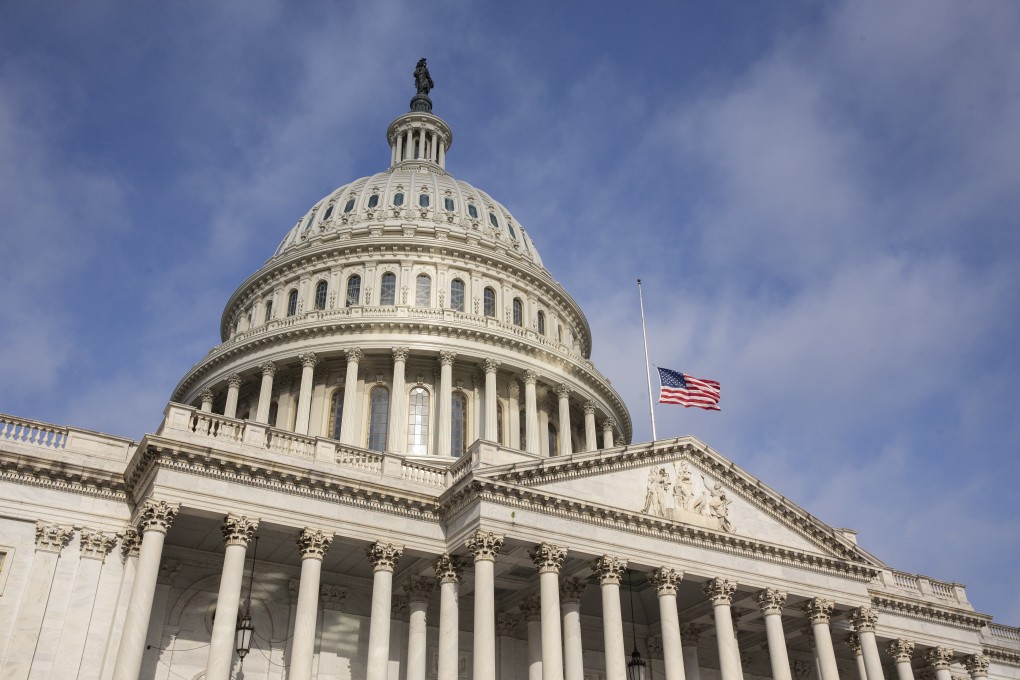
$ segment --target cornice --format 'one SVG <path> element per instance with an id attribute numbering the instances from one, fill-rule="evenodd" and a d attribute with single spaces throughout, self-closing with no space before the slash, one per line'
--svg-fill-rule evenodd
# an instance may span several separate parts
<path id="1" fill-rule="evenodd" d="M 722 552 L 810 570 L 866 583 L 878 575 L 878 570 L 870 565 L 803 551 L 698 527 L 673 522 L 640 513 L 635 513 L 533 490 L 524 487 L 470 475 L 443 496 L 442 516 L 447 522 L 477 500 L 494 503 L 515 509 L 526 509 L 582 523 L 619 530 L 680 544 L 697 546 Z"/>
<path id="2" fill-rule="evenodd" d="M 325 474 L 275 461 L 263 463 L 252 457 L 211 450 L 192 449 L 172 446 L 169 441 L 149 444 L 134 457 L 125 473 L 128 489 L 133 493 L 143 490 L 161 468 L 243 485 L 375 511 L 428 522 L 439 522 L 438 501 L 434 497 L 405 493 L 383 485 L 348 479 L 336 474 Z"/>
<path id="3" fill-rule="evenodd" d="M 969 630 L 979 630 L 992 621 L 993 616 L 968 610 L 964 610 L 903 597 L 898 597 L 883 593 L 871 592 L 872 605 L 879 610 L 925 621 L 934 622 Z"/>
<path id="4" fill-rule="evenodd" d="M 117 501 L 127 501 L 127 495 L 123 476 L 115 473 L 22 454 L 11 454 L 0 450 L 0 480 L 64 492 Z"/>
<path id="5" fill-rule="evenodd" d="M 982 651 L 990 659 L 996 662 L 1016 667 L 1020 667 L 1020 652 L 1003 648 L 984 646 Z"/>

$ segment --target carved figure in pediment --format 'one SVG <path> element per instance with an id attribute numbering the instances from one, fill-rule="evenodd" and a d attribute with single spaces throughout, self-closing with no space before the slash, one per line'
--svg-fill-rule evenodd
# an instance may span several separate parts
<path id="1" fill-rule="evenodd" d="M 708 504 L 709 514 L 719 520 L 722 530 L 726 532 L 732 532 L 732 526 L 728 518 L 729 507 L 732 501 L 728 499 L 720 482 L 716 482 L 711 492 L 711 498 Z"/>
<path id="2" fill-rule="evenodd" d="M 660 517 L 666 517 L 665 498 L 671 484 L 670 477 L 664 468 L 658 468 L 654 467 L 649 470 L 645 502 L 642 512 Z"/>
<path id="3" fill-rule="evenodd" d="M 690 469 L 687 461 L 682 461 L 679 466 L 674 462 L 674 470 L 676 477 L 676 481 L 673 487 L 674 508 L 685 510 L 689 509 L 689 505 L 693 496 L 693 483 Z"/>

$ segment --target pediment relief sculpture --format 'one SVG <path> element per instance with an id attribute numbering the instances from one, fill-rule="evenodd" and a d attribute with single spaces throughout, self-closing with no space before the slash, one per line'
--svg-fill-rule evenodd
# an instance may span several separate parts
<path id="1" fill-rule="evenodd" d="M 672 462 L 672 476 L 665 466 L 654 466 L 647 472 L 647 484 L 642 512 L 666 519 L 704 526 L 730 533 L 734 531 L 729 515 L 732 502 L 721 482 L 709 480 L 704 474 L 695 475 L 686 460 Z"/>

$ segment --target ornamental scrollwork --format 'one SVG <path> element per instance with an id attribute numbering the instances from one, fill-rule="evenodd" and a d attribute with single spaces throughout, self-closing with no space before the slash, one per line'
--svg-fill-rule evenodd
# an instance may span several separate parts
<path id="1" fill-rule="evenodd" d="M 179 504 L 171 504 L 161 500 L 145 500 L 140 515 L 139 525 L 143 533 L 150 531 L 168 532 L 179 511 Z"/>
<path id="2" fill-rule="evenodd" d="M 476 562 L 481 561 L 494 561 L 500 550 L 503 544 L 504 536 L 496 534 L 490 531 L 478 530 L 472 536 L 468 538 L 465 544 L 467 548 L 473 555 Z"/>
<path id="3" fill-rule="evenodd" d="M 901 638 L 891 641 L 887 649 L 889 654 L 893 658 L 896 663 L 910 663 L 912 658 L 913 653 L 915 646 L 914 642 Z"/>
<path id="4" fill-rule="evenodd" d="M 97 559 L 103 562 L 114 548 L 120 536 L 118 534 L 106 533 L 86 528 L 83 528 L 80 533 L 80 543 L 81 557 L 86 558 Z"/>
<path id="5" fill-rule="evenodd" d="M 129 526 L 124 531 L 121 543 L 121 559 L 123 563 L 130 557 L 138 557 L 141 544 L 141 536 L 137 530 L 133 526 Z"/>
<path id="6" fill-rule="evenodd" d="M 496 614 L 496 632 L 498 636 L 513 638 L 516 636 L 516 628 L 521 621 L 521 616 L 511 613 L 501 612 Z"/>
<path id="7" fill-rule="evenodd" d="M 587 587 L 586 581 L 580 578 L 572 577 L 563 580 L 560 584 L 560 599 L 563 604 L 579 604 L 583 594 Z"/>
<path id="8" fill-rule="evenodd" d="M 550 543 L 542 543 L 529 550 L 529 556 L 537 567 L 539 573 L 558 573 L 565 559 L 567 552 L 566 550 Z"/>
<path id="9" fill-rule="evenodd" d="M 593 562 L 592 569 L 599 582 L 603 585 L 620 585 L 622 577 L 628 566 L 628 562 L 621 558 L 609 555 L 604 555 Z"/>
<path id="10" fill-rule="evenodd" d="M 730 605 L 732 601 L 732 597 L 736 590 L 736 585 L 734 582 L 720 578 L 715 578 L 706 582 L 703 587 L 703 591 L 707 595 L 714 606 L 719 605 Z"/>
<path id="11" fill-rule="evenodd" d="M 774 615 L 780 615 L 787 599 L 787 593 L 774 588 L 765 588 L 757 593 L 756 600 L 761 610 L 763 616 Z"/>
<path id="12" fill-rule="evenodd" d="M 463 565 L 460 559 L 450 555 L 449 553 L 445 553 L 437 559 L 434 565 L 435 574 L 440 583 L 459 583 L 462 577 Z"/>
<path id="13" fill-rule="evenodd" d="M 518 606 L 526 622 L 541 621 L 541 604 L 539 596 L 535 595 L 531 595 L 523 599 Z"/>
<path id="14" fill-rule="evenodd" d="M 366 553 L 373 565 L 375 571 L 383 570 L 392 571 L 403 552 L 403 548 L 387 543 L 376 542 L 366 549 Z"/>
<path id="15" fill-rule="evenodd" d="M 937 646 L 928 650 L 925 659 L 935 670 L 948 670 L 954 659 L 955 653 L 953 649 L 942 646 Z"/>
<path id="16" fill-rule="evenodd" d="M 804 605 L 803 610 L 807 615 L 811 624 L 828 624 L 830 620 L 835 604 L 832 600 L 821 598 L 814 598 L 807 601 Z"/>
<path id="17" fill-rule="evenodd" d="M 259 523 L 259 518 L 250 518 L 247 516 L 230 513 L 225 517 L 223 525 L 221 529 L 224 540 L 227 546 L 247 546 L 258 527 Z"/>
<path id="18" fill-rule="evenodd" d="M 404 586 L 404 590 L 407 595 L 409 602 L 428 603 L 435 587 L 435 580 L 422 577 L 416 575 L 412 575 Z"/>
<path id="19" fill-rule="evenodd" d="M 331 544 L 333 539 L 333 534 L 319 529 L 309 527 L 305 527 L 299 535 L 296 541 L 303 558 L 312 558 L 323 559 Z"/>
<path id="20" fill-rule="evenodd" d="M 51 524 L 39 520 L 36 524 L 35 538 L 36 550 L 44 552 L 60 553 L 65 546 L 69 543 L 73 535 L 74 531 L 73 527 L 68 525 Z"/>
<path id="21" fill-rule="evenodd" d="M 854 610 L 851 616 L 851 622 L 854 628 L 857 633 L 868 632 L 874 632 L 877 624 L 878 616 L 878 611 L 871 607 L 861 607 Z"/>
<path id="22" fill-rule="evenodd" d="M 654 571 L 649 579 L 650 583 L 656 587 L 658 596 L 663 596 L 676 595 L 678 590 L 679 585 L 683 579 L 683 572 L 673 568 L 665 566 Z"/>

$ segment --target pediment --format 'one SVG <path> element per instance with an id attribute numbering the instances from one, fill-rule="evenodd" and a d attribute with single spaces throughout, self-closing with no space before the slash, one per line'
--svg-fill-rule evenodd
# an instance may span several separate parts
<path id="1" fill-rule="evenodd" d="M 493 470 L 486 476 L 529 488 L 535 492 L 572 500 L 632 515 L 647 517 L 798 551 L 879 565 L 881 564 L 839 531 L 823 523 L 694 438 L 688 437 L 665 442 L 574 455 L 561 459 L 546 459 L 534 464 L 519 464 L 509 469 Z"/>

